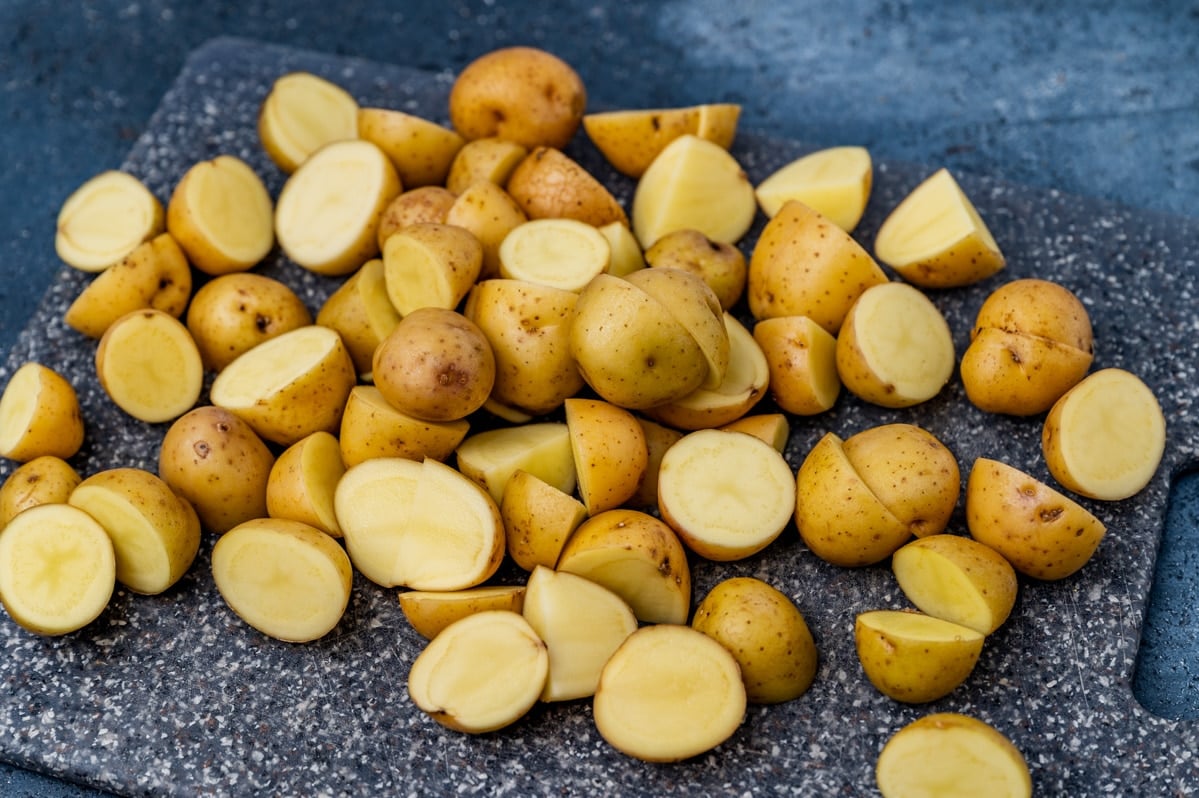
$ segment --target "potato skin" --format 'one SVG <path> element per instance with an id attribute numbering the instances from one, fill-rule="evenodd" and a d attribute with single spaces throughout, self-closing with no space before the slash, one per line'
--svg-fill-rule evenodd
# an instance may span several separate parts
<path id="1" fill-rule="evenodd" d="M 532 150 L 512 172 L 506 185 L 507 191 L 530 219 L 553 218 L 568 218 L 598 227 L 614 222 L 629 225 L 627 213 L 607 187 L 569 156 L 558 149 L 542 146 Z"/>
<path id="2" fill-rule="evenodd" d="M 81 477 L 69 463 L 56 455 L 43 455 L 28 461 L 14 470 L 0 487 L 0 530 L 19 513 L 33 506 L 50 503 L 65 503 L 73 490 L 81 481 Z"/>
<path id="3" fill-rule="evenodd" d="M 312 314 L 294 291 L 284 283 L 261 274 L 241 272 L 218 276 L 196 291 L 187 314 L 186 323 L 200 351 L 205 367 L 219 372 L 238 356 L 264 341 L 291 330 L 314 323 Z"/>

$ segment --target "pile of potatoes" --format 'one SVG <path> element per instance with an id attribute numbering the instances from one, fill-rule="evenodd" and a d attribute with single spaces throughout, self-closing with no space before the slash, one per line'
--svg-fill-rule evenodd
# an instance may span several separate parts
<path id="1" fill-rule="evenodd" d="M 350 602 L 353 571 L 398 593 L 405 616 L 428 641 L 407 682 L 414 703 L 445 726 L 474 733 L 508 726 L 538 702 L 593 698 L 596 727 L 613 746 L 643 760 L 680 761 L 722 744 L 743 722 L 747 704 L 794 700 L 816 678 L 817 647 L 793 599 L 757 578 L 726 579 L 693 606 L 688 558 L 733 561 L 762 552 L 792 524 L 812 554 L 847 569 L 889 562 L 913 609 L 862 611 L 853 632 L 865 678 L 894 700 L 920 704 L 946 695 L 968 678 L 986 639 L 1011 613 L 1020 575 L 1059 580 L 1085 566 L 1106 531 L 1083 505 L 1005 462 L 979 459 L 964 484 L 968 537 L 946 530 L 964 486 L 955 454 L 918 424 L 885 424 L 842 439 L 830 431 L 792 468 L 783 457 L 794 417 L 817 417 L 843 400 L 907 409 L 934 398 L 958 373 L 971 403 L 989 413 L 1043 418 L 1043 450 L 1051 474 L 1068 491 L 1100 501 L 1128 498 L 1150 482 L 1162 457 L 1166 428 L 1155 396 L 1132 372 L 1108 368 L 1091 373 L 1093 337 L 1085 305 L 1066 287 L 1040 278 L 999 283 L 980 309 L 960 366 L 948 323 L 926 294 L 999 276 L 1006 261 L 980 215 L 947 170 L 934 172 L 889 213 L 869 253 L 852 236 L 871 194 L 872 160 L 862 147 L 836 147 L 803 156 L 754 186 L 731 152 L 740 108 L 731 104 L 589 113 L 584 82 L 566 62 L 543 50 L 516 46 L 486 54 L 461 71 L 448 98 L 449 127 L 394 109 L 362 107 L 338 85 L 306 72 L 280 76 L 262 102 L 257 129 L 268 156 L 289 177 L 276 198 L 243 160 L 224 154 L 189 168 L 164 205 L 128 174 L 107 171 L 84 184 L 61 207 L 55 249 L 68 265 L 97 274 L 66 312 L 64 323 L 94 343 L 97 379 L 112 402 L 137 420 L 166 426 L 156 473 L 124 468 L 81 477 L 69 464 L 86 432 L 73 386 L 36 362 L 15 372 L 0 401 L 0 455 L 21 464 L 0 490 L 0 598 L 14 621 L 39 634 L 67 634 L 95 620 L 118 583 L 137 594 L 166 591 L 191 567 L 204 533 L 214 536 L 212 575 L 229 608 L 253 628 L 284 641 L 316 640 L 334 628 Z M 996 752 L 984 760 L 1016 794 L 1027 794 L 1028 766 L 997 731 L 945 717 L 897 734 L 878 768 L 885 794 L 905 795 L 919 776 L 901 763 L 924 755 L 941 729 Z M 254 271 L 275 248 L 300 268 L 337 283 L 322 307 L 309 309 L 290 286 Z M 638 181 L 629 209 L 562 149 L 581 131 L 618 171 Z M 505 557 L 529 574 L 524 585 L 491 584 Z M 749 253 L 738 246 L 760 212 L 769 219 Z"/>

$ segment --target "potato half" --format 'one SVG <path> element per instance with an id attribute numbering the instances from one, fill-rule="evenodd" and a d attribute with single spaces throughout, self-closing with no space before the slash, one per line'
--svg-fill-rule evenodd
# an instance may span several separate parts
<path id="1" fill-rule="evenodd" d="M 99 272 L 118 262 L 145 241 L 161 233 L 164 228 L 164 211 L 160 202 L 139 179 L 125 172 L 110 170 L 98 174 L 81 185 L 66 199 L 57 216 L 55 246 L 58 256 L 69 265 L 82 271 Z"/>
<path id="2" fill-rule="evenodd" d="M 262 180 L 247 163 L 232 155 L 221 155 L 209 160 L 196 163 L 184 175 L 173 191 L 166 212 L 167 229 L 187 255 L 189 262 L 199 270 L 210 275 L 246 271 L 258 264 L 269 253 L 275 242 L 272 199 Z"/>
<path id="3" fill-rule="evenodd" d="M 30 360 L 23 364 L 13 373 L 0 398 L 0 456 L 19 462 L 26 462 L 46 454 L 66 459 L 76 454 L 83 444 L 85 428 L 77 393 L 72 384 L 52 368 Z"/>
<path id="4" fill-rule="evenodd" d="M 173 316 L 165 312 L 149 308 L 126 314 L 111 324 L 101 338 L 95 353 L 95 365 L 99 382 L 111 400 L 130 416 L 148 423 L 160 423 L 174 420 L 195 406 L 203 390 L 204 368 L 199 348 L 187 327 Z"/>
<path id="5" fill-rule="evenodd" d="M 847 232 L 852 232 L 859 222 L 869 200 L 873 179 L 872 159 L 867 149 L 856 146 L 838 146 L 811 152 L 787 164 L 774 172 L 757 185 L 755 192 L 759 205 L 768 217 L 773 217 L 788 200 L 800 201 Z"/>
<path id="6" fill-rule="evenodd" d="M 76 470 L 62 458 L 52 455 L 44 455 L 32 459 L 13 470 L 0 487 L 0 531 L 14 517 L 21 512 L 34 506 L 51 503 L 66 503 L 71 493 L 82 479 Z"/>
<path id="7" fill-rule="evenodd" d="M 257 127 L 260 139 L 267 154 L 283 172 L 291 174 L 315 151 L 330 142 L 357 138 L 359 104 L 347 91 L 329 80 L 309 72 L 297 71 L 285 74 L 276 79 L 259 110 Z"/>
<path id="8" fill-rule="evenodd" d="M 1018 591 L 1018 582 L 1015 570 L 1003 556 L 993 549 L 968 537 L 950 534 L 935 534 L 905 544 L 892 556 L 892 570 L 902 591 L 916 607 L 926 614 L 966 626 L 985 635 L 991 634 L 1005 622 L 1014 607 Z"/>
<path id="9" fill-rule="evenodd" d="M 479 612 L 502 610 L 518 613 L 522 610 L 526 589 L 523 585 L 506 586 L 487 586 L 447 591 L 402 590 L 398 598 L 402 613 L 416 632 L 430 641 L 452 623 Z"/>

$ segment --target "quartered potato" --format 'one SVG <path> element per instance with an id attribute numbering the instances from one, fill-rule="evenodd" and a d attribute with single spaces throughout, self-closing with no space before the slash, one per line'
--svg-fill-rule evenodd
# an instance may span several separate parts
<path id="1" fill-rule="evenodd" d="M 572 453 L 571 434 L 567 424 L 555 421 L 546 421 L 482 431 L 467 438 L 456 449 L 457 469 L 485 489 L 499 505 L 502 501 L 508 482 L 517 471 L 527 471 L 565 493 L 573 494 L 577 483 L 575 460 Z"/>
<path id="2" fill-rule="evenodd" d="M 512 196 L 501 186 L 491 181 L 480 180 L 463 189 L 446 213 L 443 223 L 464 228 L 474 234 L 483 247 L 483 263 L 480 275 L 481 280 L 500 276 L 499 249 L 504 239 L 511 230 L 527 221 L 529 217 Z"/>
<path id="3" fill-rule="evenodd" d="M 588 516 L 586 507 L 574 496 L 528 471 L 518 470 L 507 480 L 500 505 L 501 516 L 504 523 L 508 553 L 513 562 L 521 568 L 531 572 L 538 566 L 554 568 L 567 541 L 576 529 Z"/>
<path id="4" fill-rule="evenodd" d="M 629 224 L 626 211 L 606 187 L 578 163 L 559 149 L 542 146 L 533 149 L 512 172 L 506 184 L 507 191 L 530 219 L 567 218 L 598 227 L 614 222 Z"/>
<path id="5" fill-rule="evenodd" d="M 358 137 L 376 145 L 391 159 L 401 183 L 407 190 L 427 186 L 442 185 L 458 152 L 465 143 L 465 139 L 456 132 L 428 119 L 393 109 L 369 107 L 358 109 L 357 122 Z"/>
<path id="6" fill-rule="evenodd" d="M 489 182 L 501 187 L 506 185 L 512 172 L 528 154 L 530 149 L 514 141 L 492 136 L 467 141 L 458 152 L 452 162 L 445 183 L 445 188 L 453 194 L 460 195 L 476 182 Z"/>
<path id="7" fill-rule="evenodd" d="M 487 586 L 448 591 L 402 590 L 398 598 L 401 609 L 412 628 L 427 640 L 431 640 L 449 625 L 470 615 L 481 612 L 502 610 L 521 613 L 526 591 L 526 586 L 511 586 Z"/>
<path id="8" fill-rule="evenodd" d="M 402 457 L 419 461 L 427 457 L 444 461 L 452 454 L 470 431 L 470 422 L 464 418 L 447 421 L 430 421 L 414 417 L 396 408 L 388 402 L 379 389 L 372 385 L 357 385 L 352 388 L 344 406 L 338 439 L 342 460 L 347 468 L 366 460 L 378 457 Z"/>
<path id="9" fill-rule="evenodd" d="M 715 103 L 687 107 L 619 110 L 586 114 L 582 120 L 583 127 L 591 141 L 613 167 L 632 178 L 639 178 L 666 146 L 682 135 L 696 135 L 727 149 L 732 145 L 740 114 L 740 106 L 735 104 Z"/>
<path id="10" fill-rule="evenodd" d="M 797 415 L 806 416 L 817 415 L 831 409 L 840 395 L 841 383 L 836 364 L 836 338 L 823 327 L 807 316 L 778 316 L 759 320 L 753 327 L 753 337 L 759 346 L 768 367 L 769 390 L 774 400 L 782 410 Z"/>
<path id="11" fill-rule="evenodd" d="M 1016 572 L 1008 561 L 997 551 L 971 538 L 959 535 L 939 533 L 914 540 L 897 550 L 892 557 L 892 570 L 902 591 L 917 608 L 926 614 L 966 626 L 984 635 L 989 635 L 1001 626 L 1011 613 L 1017 597 L 1018 583 Z"/>
<path id="12" fill-rule="evenodd" d="M 648 463 L 648 450 L 642 427 L 631 412 L 605 401 L 586 398 L 572 398 L 565 401 L 565 416 L 579 495 L 590 516 L 620 506 L 635 494 Z"/>
<path id="13" fill-rule="evenodd" d="M 768 217 L 773 217 L 787 201 L 794 200 L 801 202 L 847 232 L 852 232 L 859 222 L 869 200 L 873 179 L 873 168 L 871 156 L 865 148 L 854 146 L 839 146 L 811 152 L 787 164 L 774 172 L 757 185 L 755 192 L 759 205 Z"/>
<path id="14" fill-rule="evenodd" d="M 341 337 L 348 350 L 360 378 L 369 381 L 375 352 L 381 342 L 398 324 L 401 317 L 387 294 L 385 273 L 382 259 L 376 258 L 364 264 L 344 281 L 325 301 L 317 312 L 315 323 L 335 330 Z"/>
<path id="15" fill-rule="evenodd" d="M 967 680 L 977 663 L 983 647 L 984 635 L 971 628 L 913 611 L 899 610 L 876 610 L 857 614 L 854 627 L 855 644 L 862 669 L 869 681 L 883 694 L 897 701 L 913 704 L 926 703 L 946 696 Z"/>
<path id="16" fill-rule="evenodd" d="M 414 223 L 389 237 L 383 246 L 382 255 L 385 286 L 390 303 L 401 317 L 421 308 L 432 307 L 455 310 L 469 292 L 481 273 L 484 253 L 482 244 L 474 234 L 462 227 L 439 223 Z"/>
<path id="17" fill-rule="evenodd" d="M 266 503 L 268 516 L 302 522 L 335 537 L 342 537 L 334 509 L 334 496 L 337 484 L 345 471 L 338 440 L 327 431 L 316 431 L 284 450 L 275 461 L 269 473 L 266 488 Z"/>
<path id="18" fill-rule="evenodd" d="M 457 194 L 439 185 L 427 185 L 412 189 L 405 189 L 388 204 L 381 216 L 377 232 L 377 238 L 380 251 L 384 248 L 387 238 L 411 224 L 424 223 L 444 223 L 449 210 L 457 198 Z"/>

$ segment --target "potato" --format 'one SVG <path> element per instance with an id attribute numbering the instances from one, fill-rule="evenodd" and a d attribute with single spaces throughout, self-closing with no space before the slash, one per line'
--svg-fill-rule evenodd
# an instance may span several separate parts
<path id="1" fill-rule="evenodd" d="M 967 526 L 972 537 L 1000 553 L 1019 572 L 1036 579 L 1050 581 L 1064 579 L 1082 568 L 1093 556 L 1106 532 L 1105 525 L 1083 506 L 1013 466 L 988 458 L 977 458 L 967 480 L 965 509 Z"/>
<path id="2" fill-rule="evenodd" d="M 603 235 L 608 242 L 610 251 L 608 273 L 618 277 L 626 276 L 633 272 L 646 267 L 643 251 L 638 241 L 627 225 L 618 221 L 614 221 L 598 227 L 599 232 Z"/>
<path id="3" fill-rule="evenodd" d="M 512 172 L 506 185 L 507 191 L 530 219 L 568 218 L 597 227 L 616 222 L 628 225 L 627 213 L 607 187 L 561 150 L 541 145 L 533 149 Z"/>
<path id="4" fill-rule="evenodd" d="M 708 366 L 705 378 L 699 387 L 713 389 L 721 387 L 730 359 L 730 337 L 726 314 L 721 310 L 718 298 L 702 278 L 690 272 L 672 268 L 643 269 L 626 276 L 627 281 L 644 291 L 664 306 L 672 316 L 684 326 L 698 344 Z"/>
<path id="5" fill-rule="evenodd" d="M 452 162 L 465 141 L 457 132 L 422 117 L 392 109 L 369 107 L 359 109 L 357 116 L 358 137 L 377 145 L 391 160 L 402 185 L 409 189 L 427 186 L 440 186 L 444 183 Z"/>
<path id="6" fill-rule="evenodd" d="M 942 533 L 921 538 L 904 545 L 892 556 L 892 570 L 902 591 L 916 607 L 926 614 L 966 626 L 984 635 L 989 635 L 1001 626 L 1011 613 L 1018 594 L 1017 574 L 1009 562 L 995 550 L 968 537 Z"/>
<path id="7" fill-rule="evenodd" d="M 980 308 L 971 332 L 971 341 L 961 359 L 960 372 L 967 398 L 983 411 L 1022 416 L 1036 415 L 1048 410 L 1056 400 L 1085 376 L 1093 360 L 1093 335 L 1088 313 L 1081 301 L 1067 288 L 1051 281 L 1035 278 L 1024 278 L 1007 283 L 990 293 Z"/>
<path id="8" fill-rule="evenodd" d="M 587 94 L 583 81 L 568 63 L 552 53 L 535 47 L 517 46 L 496 49 L 479 56 L 460 71 L 451 88 L 448 102 L 451 125 L 465 138 L 471 140 L 492 136 L 516 142 L 530 149 L 543 145 L 562 148 L 571 140 L 580 124 L 586 108 Z"/>
<path id="9" fill-rule="evenodd" d="M 751 313 L 758 320 L 779 316 L 808 316 L 832 335 L 837 334 L 850 308 L 867 288 L 888 282 L 887 276 L 870 255 L 847 233 L 832 222 L 797 200 L 785 204 L 765 225 L 751 253 L 748 268 L 746 295 Z"/>
<path id="10" fill-rule="evenodd" d="M 879 692 L 897 701 L 910 704 L 926 703 L 946 696 L 968 679 L 981 655 L 984 636 L 973 629 L 917 612 L 902 610 L 876 610 L 857 614 L 854 627 L 855 645 L 863 672 Z"/>
<path id="11" fill-rule="evenodd" d="M 935 793 L 946 798 L 968 798 L 983 794 L 997 798 L 1032 798 L 1033 788 L 1028 765 L 1018 748 L 1002 733 L 992 726 L 976 718 L 958 713 L 940 712 L 921 717 L 905 725 L 888 740 L 879 755 L 875 769 L 877 785 L 884 798 L 917 798 Z"/>
<path id="12" fill-rule="evenodd" d="M 210 390 L 210 402 L 240 416 L 264 439 L 287 447 L 317 430 L 335 432 L 339 427 L 346 400 L 357 379 L 352 360 L 338 333 L 325 327 L 311 325 L 286 332 L 262 343 L 241 355 L 216 376 Z"/>
<path id="13" fill-rule="evenodd" d="M 316 150 L 332 141 L 355 139 L 358 135 L 358 103 L 349 93 L 331 81 L 308 72 L 294 71 L 276 78 L 258 111 L 257 130 L 264 149 L 273 162 L 285 173 L 291 174 Z"/>
<path id="14" fill-rule="evenodd" d="M 620 110 L 585 114 L 581 121 L 590 140 L 616 170 L 632 178 L 639 178 L 668 144 L 682 135 L 691 134 L 712 141 L 727 150 L 731 145 L 740 115 L 740 105 L 721 103 L 671 108 Z"/>
<path id="15" fill-rule="evenodd" d="M 215 277 L 197 290 L 187 311 L 186 324 L 200 352 L 205 368 L 219 372 L 239 356 L 260 343 L 292 330 L 313 324 L 312 314 L 293 289 L 281 281 L 256 273 L 233 273 Z"/>
<path id="16" fill-rule="evenodd" d="M 508 555 L 520 568 L 532 572 L 538 565 L 553 569 L 568 538 L 588 516 L 586 507 L 575 497 L 528 471 L 516 470 L 506 482 L 500 505 L 501 516 L 504 523 Z"/>
<path id="17" fill-rule="evenodd" d="M 924 288 L 948 288 L 969 285 L 990 277 L 1004 268 L 1005 259 L 984 221 L 948 170 L 941 168 L 918 185 L 888 216 L 879 228 L 874 245 L 877 258 L 891 267 L 908 282 Z"/>
<path id="18" fill-rule="evenodd" d="M 539 565 L 534 568 L 528 579 L 521 613 L 547 647 L 549 658 L 549 673 L 540 699 L 549 702 L 586 698 L 594 695 L 604 666 L 615 651 L 638 627 L 637 620 L 628 604 L 613 592 L 585 578 Z"/>
<path id="19" fill-rule="evenodd" d="M 470 422 L 465 419 L 446 421 L 431 421 L 420 419 L 400 411 L 388 402 L 376 386 L 356 385 L 351 390 L 344 407 L 338 439 L 342 459 L 346 467 L 377 457 L 401 457 L 418 461 L 427 457 L 444 461 L 452 454 L 470 431 Z"/>
<path id="20" fill-rule="evenodd" d="M 632 608 L 638 620 L 646 623 L 685 624 L 690 608 L 691 576 L 685 548 L 671 528 L 659 519 L 640 511 L 619 508 L 597 514 L 582 523 L 568 540 L 559 558 L 557 569 L 590 579 L 622 597 Z"/>
<path id="21" fill-rule="evenodd" d="M 0 456 L 23 463 L 45 455 L 50 455 L 66 459 L 75 455 L 82 446 L 85 430 L 78 396 L 72 384 L 52 368 L 29 360 L 20 366 L 11 376 L 0 397 Z"/>
<path id="22" fill-rule="evenodd" d="M 465 143 L 452 162 L 445 183 L 445 189 L 454 194 L 461 194 L 476 182 L 490 182 L 501 187 L 505 186 L 513 170 L 527 156 L 529 149 L 514 141 L 492 136 L 472 140 Z"/>
<path id="23" fill-rule="evenodd" d="M 814 151 L 788 163 L 774 172 L 757 185 L 755 192 L 759 205 L 768 217 L 773 217 L 788 200 L 795 200 L 801 202 L 848 233 L 855 229 L 863 214 L 870 196 L 873 180 L 873 168 L 871 156 L 866 148 L 855 146 L 838 146 Z"/>
<path id="24" fill-rule="evenodd" d="M 790 598 L 768 583 L 753 577 L 731 577 L 721 581 L 712 588 L 696 607 L 691 626 L 716 640 L 731 652 L 739 664 L 748 702 L 759 704 L 780 703 L 798 698 L 807 691 L 815 679 L 818 663 L 818 654 L 814 639 L 800 610 Z"/>
<path id="25" fill-rule="evenodd" d="M 137 177 L 117 170 L 108 170 L 94 176 L 77 188 L 62 205 L 57 216 L 55 240 L 56 253 L 68 265 L 85 272 L 100 272 L 125 258 L 144 242 L 164 232 L 164 211 L 161 203 Z"/>
<path id="26" fill-rule="evenodd" d="M 454 469 L 430 457 L 420 462 L 403 458 L 375 458 L 350 467 L 336 486 L 335 511 L 352 565 L 368 579 L 384 587 L 401 586 L 419 590 L 457 590 L 478 586 L 491 577 L 499 567 L 505 551 L 504 528 L 497 505 L 486 491 Z"/>
<path id="27" fill-rule="evenodd" d="M 576 472 L 568 426 L 562 422 L 546 421 L 511 427 L 499 427 L 474 434 L 462 442 L 456 449 L 457 467 L 462 473 L 486 490 L 497 504 L 501 503 L 508 482 L 517 471 L 527 471 L 565 493 L 573 493 L 576 485 Z"/>
<path id="28" fill-rule="evenodd" d="M 427 185 L 412 189 L 406 189 L 399 194 L 387 205 L 380 219 L 377 231 L 377 239 L 380 251 L 382 251 L 387 238 L 410 224 L 423 223 L 444 223 L 449 210 L 457 198 L 457 194 L 452 192 L 441 186 Z"/>
<path id="29" fill-rule="evenodd" d="M 811 318 L 804 316 L 778 316 L 759 320 L 753 327 L 753 337 L 759 346 L 768 366 L 770 393 L 777 405 L 786 412 L 803 416 L 817 415 L 831 409 L 840 395 L 841 383 L 836 364 L 836 338 Z"/>
<path id="30" fill-rule="evenodd" d="M 173 191 L 166 210 L 166 227 L 187 256 L 190 263 L 200 271 L 212 276 L 249 270 L 263 260 L 275 245 L 274 210 L 272 199 L 261 179 L 246 162 L 232 155 L 220 155 L 210 160 L 198 162 L 188 169 Z"/>
<path id="31" fill-rule="evenodd" d="M 724 147 L 694 135 L 687 134 L 677 138 L 665 147 L 639 180 L 632 201 L 632 228 L 643 248 L 648 249 L 667 233 L 682 229 L 695 229 L 717 243 L 737 243 L 749 229 L 758 210 L 753 189 L 741 165 Z"/>
<path id="32" fill-rule="evenodd" d="M 170 425 L 163 438 L 159 453 L 158 474 L 171 488 L 194 507 L 204 528 L 219 534 L 244 521 L 267 516 L 266 491 L 275 456 L 248 424 L 229 411 L 210 405 L 203 405 L 185 414 Z"/>
<path id="33" fill-rule="evenodd" d="M 136 419 L 149 423 L 172 421 L 195 406 L 204 387 L 204 368 L 199 349 L 187 327 L 172 315 L 155 309 L 142 309 L 122 316 L 111 324 L 101 338 L 94 357 L 97 376 L 106 394 L 122 410 Z"/>
<path id="34" fill-rule="evenodd" d="M 499 253 L 501 277 L 525 281 L 574 292 L 580 291 L 593 277 L 608 270 L 611 252 L 607 239 L 594 226 L 567 218 L 532 219 L 511 230 L 501 243 Z"/>
<path id="35" fill-rule="evenodd" d="M 408 226 L 388 238 L 382 250 L 386 291 L 392 305 L 402 317 L 422 307 L 456 309 L 475 283 L 483 266 L 483 245 L 475 235 L 462 227 L 437 223 L 417 223 Z"/>
<path id="36" fill-rule="evenodd" d="M 377 258 L 369 261 L 346 279 L 322 304 L 315 319 L 316 324 L 335 330 L 341 337 L 350 355 L 356 371 L 361 377 L 368 377 L 371 372 L 375 350 L 381 342 L 398 324 L 401 317 L 388 295 L 383 260 Z M 296 326 L 304 326 L 298 318 Z"/>
<path id="37" fill-rule="evenodd" d="M 657 488 L 659 479 L 660 463 L 666 452 L 673 444 L 683 437 L 685 433 L 638 415 L 637 419 L 642 428 L 647 448 L 647 466 L 638 484 L 638 489 L 626 505 L 634 509 L 656 509 L 658 498 Z"/>
<path id="38" fill-rule="evenodd" d="M 379 255 L 378 228 L 383 212 L 394 198 L 401 193 L 403 186 L 388 156 L 376 144 L 363 140 L 330 142 L 311 155 L 289 178 L 280 191 L 274 217 L 275 230 L 279 245 L 288 258 L 305 269 L 324 276 L 345 276 L 367 261 Z"/>
<path id="39" fill-rule="evenodd" d="M 527 215 L 507 191 L 497 184 L 487 181 L 478 181 L 462 191 L 446 213 L 444 223 L 464 228 L 473 233 L 483 246 L 483 264 L 479 278 L 486 279 L 498 277 L 500 273 L 499 248 L 503 240 L 512 229 L 527 221 Z"/>
<path id="40" fill-rule="evenodd" d="M 181 317 L 191 295 L 193 281 L 190 264 L 170 233 L 162 233 L 137 246 L 131 253 L 99 274 L 81 291 L 64 314 L 63 321 L 77 331 L 92 338 L 99 338 L 114 321 L 129 312 L 149 308 L 160 310 L 177 318 Z"/>
<path id="41" fill-rule="evenodd" d="M 274 518 L 259 518 L 247 521 L 231 529 L 218 539 L 212 550 L 212 575 L 220 595 L 233 612 L 250 626 L 271 637 L 288 642 L 307 642 L 321 638 L 333 629 L 344 615 L 351 595 L 352 571 L 349 559 L 339 544 L 324 532 L 297 521 Z"/>
<path id="42" fill-rule="evenodd" d="M 110 468 L 91 475 L 81 482 L 70 495 L 68 503 L 86 512 L 104 527 L 112 541 L 116 560 L 115 580 L 136 593 L 150 595 L 162 593 L 175 584 L 189 569 L 197 554 L 201 536 L 200 522 L 195 510 L 187 500 L 176 494 L 166 482 L 154 474 L 138 468 Z"/>
<path id="43" fill-rule="evenodd" d="M 333 499 L 337 483 L 345 471 L 337 438 L 325 431 L 317 431 L 305 437 L 283 451 L 275 461 L 269 473 L 266 488 L 266 500 L 267 512 L 270 517 L 299 521 L 337 538 L 342 536 L 336 518 Z"/>
<path id="44" fill-rule="evenodd" d="M 631 757 L 652 762 L 671 762 L 687 759 L 713 749 L 732 736 L 744 720 L 747 698 L 736 660 L 719 642 L 685 625 L 665 624 L 643 627 L 629 636 L 604 666 L 592 706 L 597 730 L 610 745 Z"/>
<path id="45" fill-rule="evenodd" d="M 650 267 L 675 268 L 692 271 L 701 276 L 716 295 L 722 309 L 727 312 L 740 300 L 747 281 L 747 266 L 745 258 L 741 251 L 731 244 L 712 240 L 698 230 L 680 229 L 668 233 L 657 240 L 644 254 L 645 261 Z"/>
<path id="46" fill-rule="evenodd" d="M 107 606 L 115 587 L 116 561 L 112 542 L 104 528 L 86 512 L 67 504 L 49 503 L 31 508 L 13 518 L 0 534 L 0 601 L 14 622 L 26 630 L 40 635 L 55 636 L 77 631 L 97 619 Z"/>
<path id="47" fill-rule="evenodd" d="M 692 551 L 710 560 L 727 561 L 743 559 L 761 551 L 776 539 L 791 520 L 795 508 L 796 480 L 788 463 L 775 448 L 755 437 L 741 433 L 710 429 L 690 432 L 668 449 L 661 460 L 658 478 L 658 507 L 662 517 Z"/>
<path id="48" fill-rule="evenodd" d="M 71 492 L 82 480 L 77 471 L 62 458 L 52 455 L 43 455 L 32 459 L 13 470 L 0 486 L 0 531 L 19 513 L 34 506 L 45 504 L 66 503 Z"/>
<path id="49" fill-rule="evenodd" d="M 890 408 L 907 407 L 927 401 L 937 395 L 953 375 L 956 361 L 952 334 L 942 312 L 919 290 L 905 283 L 891 282 L 870 287 L 864 291 L 847 314 L 837 337 L 835 356 L 838 374 L 844 387 L 864 401 Z"/>
<path id="50" fill-rule="evenodd" d="M 520 719 L 535 705 L 544 688 L 549 670 L 549 656 L 545 645 L 521 614 L 503 609 L 472 614 L 448 626 L 427 644 L 413 662 L 408 674 L 408 692 L 413 703 L 441 725 L 459 732 L 479 734 L 504 728 Z"/>
<path id="51" fill-rule="evenodd" d="M 648 462 L 648 451 L 642 427 L 631 412 L 605 401 L 587 398 L 572 398 L 565 401 L 565 415 L 576 474 L 578 492 L 590 516 L 620 506 L 635 493 Z"/>
<path id="52" fill-rule="evenodd" d="M 769 444 L 779 452 L 784 454 L 790 438 L 791 427 L 786 413 L 772 412 L 744 416 L 719 428 L 726 431 L 737 431 L 752 435 Z"/>
<path id="53" fill-rule="evenodd" d="M 518 613 L 522 610 L 526 589 L 523 585 L 513 586 L 488 586 L 451 591 L 429 591 L 407 590 L 399 592 L 399 603 L 402 611 L 412 628 L 425 638 L 431 640 L 452 623 L 474 613 L 502 610 Z"/>

